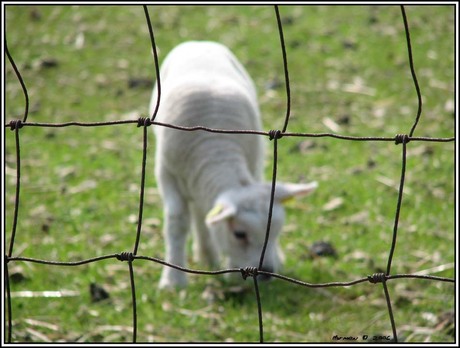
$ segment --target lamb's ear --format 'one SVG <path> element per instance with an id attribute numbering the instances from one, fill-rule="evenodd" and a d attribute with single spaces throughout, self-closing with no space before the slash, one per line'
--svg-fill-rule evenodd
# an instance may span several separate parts
<path id="1" fill-rule="evenodd" d="M 208 227 L 216 223 L 226 219 L 235 215 L 237 211 L 237 209 L 235 205 L 228 202 L 217 202 L 211 210 L 210 210 L 206 216 L 205 222 Z"/>
<path id="2" fill-rule="evenodd" d="M 317 188 L 318 186 L 317 182 L 312 182 L 304 184 L 282 183 L 276 184 L 275 197 L 279 202 L 284 203 L 293 198 L 297 196 L 304 196 L 309 194 Z"/>

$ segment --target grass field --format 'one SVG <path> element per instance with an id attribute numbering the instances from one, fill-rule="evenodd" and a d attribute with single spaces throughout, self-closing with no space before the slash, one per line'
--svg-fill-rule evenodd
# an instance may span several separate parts
<path id="1" fill-rule="evenodd" d="M 57 128 L 24 127 L 20 130 L 21 152 L 21 189 L 19 218 L 13 256 L 71 262 L 133 249 L 136 234 L 142 154 L 142 129 L 132 125 L 90 128 L 73 127 Z M 291 83 L 292 107 L 288 132 L 331 132 L 345 135 L 392 137 L 399 133 L 409 133 L 417 111 L 417 98 L 410 72 L 403 24 L 399 6 L 281 6 Z M 142 6 L 6 6 L 6 35 L 9 49 L 23 76 L 30 98 L 29 122 L 109 121 L 146 117 L 155 72 L 146 22 Z M 320 188 L 310 197 L 288 203 L 286 225 L 280 240 L 287 258 L 282 274 L 311 283 L 354 280 L 385 270 L 391 243 L 401 168 L 401 146 L 390 142 L 356 142 L 327 138 L 303 138 L 285 137 L 279 140 L 278 180 L 295 182 L 317 180 Z M 13 261 L 8 266 L 11 279 L 14 342 L 130 342 L 132 335 L 132 309 L 128 265 L 112 259 L 77 267 L 60 267 Z M 221 277 L 190 276 L 190 287 L 173 293 L 156 291 L 162 266 L 137 259 L 134 264 L 137 301 L 138 342 L 255 342 L 259 341 L 257 307 L 253 290 L 237 287 L 229 289 Z M 274 9 L 270 6 L 148 6 L 161 61 L 172 47 L 183 41 L 193 39 L 217 40 L 229 46 L 244 64 L 257 85 L 265 130 L 282 128 L 286 107 L 282 58 Z M 407 144 L 407 173 L 392 274 L 422 273 L 453 278 L 455 272 L 454 143 L 414 142 Z M 265 342 L 332 342 L 334 336 L 393 335 L 381 284 L 362 283 L 354 286 L 311 289 L 276 280 L 260 285 Z M 413 136 L 455 137 L 454 88 L 454 6 L 407 6 L 406 11 L 409 20 L 415 66 L 424 101 L 423 114 Z M 455 302 L 455 287 L 450 283 L 411 279 L 387 281 L 400 342 L 454 342 L 452 318 Z M 153 172 L 154 135 L 149 133 L 144 219 L 138 255 L 163 257 L 162 210 Z M 15 196 L 16 158 L 14 133 L 5 127 L 5 246 L 9 247 Z M 24 96 L 10 65 L 6 63 L 5 122 L 23 117 Z M 338 256 L 310 258 L 309 248 L 317 241 L 330 242 Z M 105 288 L 110 298 L 96 302 L 89 291 L 92 283 Z M 73 296 L 58 298 L 41 296 L 41 291 L 73 290 Z M 272 143 L 267 142 L 266 178 L 270 181 L 272 166 Z M 35 297 L 24 297 L 24 291 L 29 291 Z M 190 261 L 190 268 L 203 267 Z"/>

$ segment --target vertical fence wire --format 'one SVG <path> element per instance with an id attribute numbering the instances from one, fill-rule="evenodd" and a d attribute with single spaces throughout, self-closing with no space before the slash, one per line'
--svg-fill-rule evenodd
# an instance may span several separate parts
<path id="1" fill-rule="evenodd" d="M 418 103 L 418 108 L 416 117 L 413 125 L 408 136 L 412 137 L 416 127 L 419 121 L 422 111 L 422 98 L 421 93 L 416 74 L 413 59 L 409 25 L 407 17 L 405 10 L 404 5 L 401 5 L 400 7 L 404 25 L 406 38 L 407 47 L 409 63 L 411 74 L 416 91 L 417 95 Z"/>
<path id="2" fill-rule="evenodd" d="M 254 286 L 258 313 L 259 335 L 259 342 L 262 343 L 264 342 L 263 321 L 262 312 L 262 308 L 258 284 L 257 275 L 257 271 L 256 273 L 253 277 Z"/>
<path id="3" fill-rule="evenodd" d="M 264 242 L 260 257 L 258 269 L 262 269 L 265 254 L 267 246 L 269 240 L 271 224 L 276 186 L 277 168 L 277 159 L 278 155 L 277 146 L 277 141 L 281 136 L 281 132 L 278 130 L 270 132 L 270 140 L 274 140 L 273 152 L 274 158 L 273 160 L 272 179 L 270 197 L 269 205 L 268 218 Z"/>
<path id="4" fill-rule="evenodd" d="M 402 163 L 400 183 L 398 194 L 397 206 L 395 216 L 394 226 L 392 239 L 391 246 L 389 254 L 387 267 L 386 271 L 386 275 L 390 275 L 392 261 L 394 253 L 396 246 L 399 220 L 402 203 L 406 168 L 406 154 L 407 134 L 402 137 Z M 392 309 L 390 296 L 387 287 L 385 278 L 382 283 L 384 290 L 391 325 L 393 333 L 394 341 L 398 343 L 397 335 L 396 326 Z M 398 139 L 396 143 L 398 143 Z"/>
<path id="5" fill-rule="evenodd" d="M 137 253 L 140 240 L 141 231 L 142 227 L 142 223 L 144 204 L 145 187 L 146 167 L 147 160 L 148 138 L 148 126 L 151 125 L 150 119 L 148 118 L 143 119 L 141 118 L 138 123 L 138 127 L 143 127 L 143 141 L 142 160 L 141 173 L 140 194 L 139 199 L 138 220 L 136 238 L 133 254 L 136 255 Z"/>
<path id="6" fill-rule="evenodd" d="M 155 108 L 151 117 L 151 121 L 155 120 L 160 105 L 161 93 L 161 84 L 159 62 L 157 48 L 155 41 L 155 38 L 153 30 L 147 5 L 143 5 L 144 12 L 149 32 L 150 41 L 154 57 L 155 70 L 156 74 L 157 101 Z"/>
<path id="7" fill-rule="evenodd" d="M 270 131 L 270 140 L 274 139 L 273 154 L 273 165 L 272 178 L 270 198 L 269 207 L 268 218 L 264 242 L 260 257 L 259 263 L 258 270 L 262 270 L 264 258 L 269 240 L 272 217 L 276 186 L 278 154 L 277 147 L 277 140 L 282 136 L 280 130 Z M 254 276 L 254 284 L 257 302 L 258 306 L 259 324 L 260 342 L 263 342 L 263 328 L 262 311 L 259 291 L 257 281 L 257 272 L 255 272 Z"/>
<path id="8" fill-rule="evenodd" d="M 16 176 L 15 199 L 12 228 L 8 253 L 4 261 L 4 266 L 6 290 L 6 295 L 8 315 L 8 330 L 7 339 L 8 343 L 11 343 L 12 337 L 12 318 L 11 295 L 8 266 L 8 257 L 11 257 L 13 253 L 14 242 L 16 234 L 19 210 L 19 204 L 21 177 L 21 164 L 20 147 L 19 130 L 22 126 L 22 123 L 27 121 L 29 106 L 29 98 L 27 88 L 10 52 L 9 53 L 6 37 L 4 41 L 5 45 L 5 51 L 9 61 L 21 85 L 25 100 L 24 116 L 22 121 L 18 120 L 10 122 L 10 128 L 15 131 L 16 167 Z"/>
<path id="9" fill-rule="evenodd" d="M 393 335 L 393 340 L 396 344 L 398 342 L 398 338 L 397 334 L 396 325 L 394 318 L 390 297 L 385 278 L 382 283 L 382 284 L 387 305 L 388 312 L 391 326 Z"/>
<path id="10" fill-rule="evenodd" d="M 20 201 L 21 172 L 21 164 L 20 143 L 19 130 L 21 127 L 21 121 L 16 121 L 18 122 L 13 123 L 11 129 L 15 131 L 15 138 L 16 160 L 16 178 L 15 197 L 15 201 L 13 217 L 12 229 L 11 236 L 8 253 L 8 256 L 12 257 L 16 233 L 18 220 Z"/>
<path id="11" fill-rule="evenodd" d="M 4 259 L 4 279 L 6 287 L 6 292 L 7 312 L 8 316 L 7 325 L 7 342 L 10 343 L 12 342 L 12 313 L 11 294 L 9 276 L 8 263 L 8 259 L 6 256 Z"/>
<path id="12" fill-rule="evenodd" d="M 21 172 L 21 163 L 20 142 L 19 131 L 23 123 L 27 121 L 29 109 L 29 98 L 27 88 L 10 52 L 9 53 L 6 37 L 5 40 L 5 52 L 20 84 L 25 98 L 25 106 L 23 119 L 10 122 L 10 129 L 15 131 L 15 142 L 16 164 L 16 174 L 15 197 L 12 228 L 8 253 L 5 257 L 4 262 L 4 266 L 6 290 L 6 296 L 8 316 L 7 329 L 8 330 L 7 339 L 8 343 L 11 343 L 12 337 L 12 310 L 11 297 L 10 282 L 8 266 L 8 258 L 13 255 L 13 251 L 17 228 L 19 212 L 20 200 Z"/>
<path id="13" fill-rule="evenodd" d="M 6 38 L 4 39 L 5 51 L 6 53 L 10 63 L 17 77 L 17 78 L 21 85 L 25 100 L 25 105 L 24 116 L 22 120 L 24 122 L 28 121 L 27 120 L 28 115 L 29 111 L 29 98 L 27 88 L 19 71 L 9 51 Z"/>
<path id="14" fill-rule="evenodd" d="M 286 96 L 286 112 L 284 124 L 282 132 L 286 132 L 290 116 L 291 102 L 290 84 L 288 68 L 286 49 L 285 44 L 282 23 L 278 5 L 274 5 L 277 22 L 281 48 L 283 60 L 283 64 L 285 80 Z"/>
<path id="15" fill-rule="evenodd" d="M 132 342 L 136 344 L 137 336 L 137 305 L 136 296 L 135 285 L 134 276 L 133 263 L 133 259 L 132 259 L 128 261 L 130 278 L 131 291 L 132 299 L 132 305 L 133 325 L 133 335 Z"/>
<path id="16" fill-rule="evenodd" d="M 394 253 L 396 246 L 399 220 L 403 197 L 403 192 L 405 180 L 406 164 L 406 150 L 408 139 L 407 135 L 404 135 L 397 137 L 395 143 L 397 144 L 402 142 L 402 163 L 401 170 L 400 183 L 398 193 L 397 205 L 395 215 L 391 247 L 389 254 L 386 272 L 387 276 L 390 274 L 392 261 Z"/>

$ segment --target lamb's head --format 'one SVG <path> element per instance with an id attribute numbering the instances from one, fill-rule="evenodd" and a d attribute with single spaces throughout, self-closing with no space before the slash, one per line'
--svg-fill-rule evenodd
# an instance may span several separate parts
<path id="1" fill-rule="evenodd" d="M 207 215 L 206 223 L 220 255 L 228 268 L 258 267 L 266 235 L 271 193 L 271 185 L 259 183 L 228 190 L 218 196 L 213 207 Z M 307 195 L 317 187 L 317 182 L 305 184 L 276 183 L 269 238 L 264 256 L 264 260 L 261 271 L 276 272 L 281 264 L 282 255 L 278 245 L 278 237 L 284 222 L 284 202 L 295 196 Z"/>

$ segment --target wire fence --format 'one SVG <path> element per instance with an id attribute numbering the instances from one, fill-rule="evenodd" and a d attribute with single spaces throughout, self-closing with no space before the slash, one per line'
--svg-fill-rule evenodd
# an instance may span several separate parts
<path id="1" fill-rule="evenodd" d="M 158 58 L 152 26 L 147 6 L 143 6 L 154 56 L 158 96 L 155 110 L 150 117 L 128 120 L 101 122 L 36 123 L 27 121 L 29 109 L 29 99 L 27 89 L 19 71 L 10 53 L 5 38 L 5 48 L 7 56 L 23 89 L 25 101 L 25 108 L 22 120 L 13 120 L 4 126 L 15 132 L 16 166 L 16 186 L 14 212 L 8 250 L 4 260 L 5 289 L 7 312 L 7 342 L 12 343 L 13 321 L 9 271 L 9 265 L 14 262 L 26 262 L 43 264 L 53 266 L 64 266 L 73 267 L 113 258 L 128 263 L 132 300 L 132 324 L 133 328 L 132 343 L 137 341 L 137 308 L 133 261 L 138 260 L 146 260 L 188 273 L 202 275 L 219 275 L 227 273 L 240 273 L 243 279 L 251 277 L 254 283 L 255 298 L 258 310 L 259 340 L 264 343 L 263 309 L 258 288 L 258 275 L 268 275 L 296 285 L 312 288 L 337 287 L 346 287 L 365 282 L 373 284 L 382 284 L 394 341 L 398 343 L 398 332 L 393 312 L 391 298 L 387 285 L 387 281 L 405 278 L 430 280 L 455 284 L 455 279 L 428 275 L 410 274 L 391 274 L 393 255 L 397 242 L 399 218 L 402 204 L 406 169 L 406 160 L 407 144 L 414 141 L 433 142 L 453 142 L 455 138 L 414 137 L 413 135 L 422 113 L 422 99 L 413 60 L 409 25 L 404 6 L 400 7 L 405 30 L 409 65 L 418 101 L 418 111 L 409 134 L 398 134 L 394 137 L 369 137 L 348 136 L 331 133 L 296 133 L 286 132 L 289 122 L 291 101 L 288 65 L 283 32 L 283 28 L 278 6 L 274 5 L 280 40 L 284 70 L 287 102 L 283 129 L 266 131 L 216 129 L 204 127 L 184 127 L 155 121 L 161 99 L 161 85 Z M 275 184 L 277 180 L 278 142 L 283 137 L 330 137 L 343 140 L 358 141 L 395 142 L 396 145 L 402 145 L 401 172 L 392 238 L 385 272 L 373 274 L 350 282 L 309 283 L 280 274 L 263 271 L 261 267 L 270 233 Z M 259 266 L 208 271 L 186 268 L 171 264 L 161 259 L 137 254 L 141 233 L 144 204 L 146 161 L 148 151 L 147 140 L 147 130 L 149 126 L 168 127 L 185 131 L 200 131 L 230 134 L 251 134 L 255 136 L 265 136 L 273 141 L 273 166 L 270 203 L 264 246 L 260 256 Z M 21 178 L 20 129 L 24 127 L 94 127 L 120 125 L 134 124 L 143 129 L 143 148 L 137 231 L 135 243 L 132 250 L 73 262 L 63 262 L 13 256 L 19 210 Z"/>

